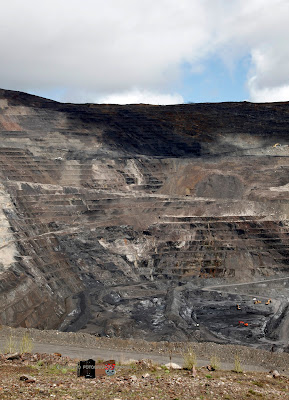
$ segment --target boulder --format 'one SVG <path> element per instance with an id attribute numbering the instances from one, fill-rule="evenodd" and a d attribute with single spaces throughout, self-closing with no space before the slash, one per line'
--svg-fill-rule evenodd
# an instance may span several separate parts
<path id="1" fill-rule="evenodd" d="M 165 367 L 169 368 L 170 369 L 182 369 L 182 367 L 178 364 L 171 362 L 166 364 L 165 363 Z"/>

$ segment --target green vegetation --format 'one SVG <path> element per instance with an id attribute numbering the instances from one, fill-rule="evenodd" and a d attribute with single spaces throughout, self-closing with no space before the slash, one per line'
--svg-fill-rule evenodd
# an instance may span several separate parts
<path id="1" fill-rule="evenodd" d="M 240 359 L 238 354 L 235 355 L 234 365 L 234 369 L 233 371 L 237 373 L 242 373 L 243 371 L 243 370 Z"/>
<path id="2" fill-rule="evenodd" d="M 15 339 L 11 334 L 8 339 L 6 341 L 4 349 L 4 353 L 13 353 L 17 352 L 18 348 L 18 347 L 17 343 Z"/>
<path id="3" fill-rule="evenodd" d="M 257 396 L 262 397 L 264 396 L 262 394 L 255 391 L 251 389 L 247 392 L 251 395 Z"/>
<path id="4" fill-rule="evenodd" d="M 33 347 L 33 343 L 31 337 L 26 333 L 25 333 L 21 341 L 20 346 L 20 353 L 28 353 L 32 352 Z"/>
<path id="5" fill-rule="evenodd" d="M 3 352 L 4 354 L 9 353 L 14 353 L 18 352 L 23 353 L 31 353 L 33 349 L 33 344 L 32 340 L 29 335 L 26 332 L 20 341 L 15 338 L 11 333 L 9 337 L 8 337 L 4 346 Z"/>
<path id="6" fill-rule="evenodd" d="M 259 387 L 264 387 L 264 384 L 262 382 L 256 381 L 254 381 L 251 383 Z"/>
<path id="7" fill-rule="evenodd" d="M 196 366 L 197 362 L 197 358 L 195 353 L 192 347 L 189 347 L 185 353 L 183 354 L 184 364 L 184 369 L 186 369 L 190 370 L 194 367 L 192 366 Z"/>
<path id="8" fill-rule="evenodd" d="M 58 364 L 52 364 L 47 367 L 47 373 L 52 374 L 60 374 L 58 373 L 66 374 L 68 371 L 68 369 Z M 69 370 L 71 370 L 70 368 Z"/>
<path id="9" fill-rule="evenodd" d="M 210 365 L 216 370 L 220 369 L 220 359 L 215 355 L 213 355 L 210 360 Z"/>

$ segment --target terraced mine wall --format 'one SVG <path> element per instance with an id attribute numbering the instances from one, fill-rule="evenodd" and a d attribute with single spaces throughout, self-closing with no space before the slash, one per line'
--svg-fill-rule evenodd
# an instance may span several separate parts
<path id="1" fill-rule="evenodd" d="M 198 104 L 167 106 L 133 105 L 128 106 L 63 104 L 22 93 L 0 90 L 0 241 L 0 323 L 13 326 L 34 327 L 41 329 L 81 330 L 100 336 L 140 337 L 149 340 L 210 340 L 223 343 L 239 343 L 288 351 L 289 305 L 288 285 L 289 257 L 288 239 L 289 187 L 289 103 L 262 104 L 240 103 Z M 261 303 L 254 304 L 257 297 Z"/>

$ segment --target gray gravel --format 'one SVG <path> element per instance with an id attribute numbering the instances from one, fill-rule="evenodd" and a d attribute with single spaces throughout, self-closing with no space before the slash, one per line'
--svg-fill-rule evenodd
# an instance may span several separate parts
<path id="1" fill-rule="evenodd" d="M 198 366 L 207 365 L 211 357 L 215 355 L 220 359 L 223 369 L 233 369 L 235 356 L 237 353 L 245 371 L 268 371 L 275 368 L 284 374 L 289 375 L 289 353 L 274 353 L 263 350 L 251 348 L 243 346 L 229 345 L 223 345 L 210 342 L 206 342 L 198 343 L 194 342 L 188 343 L 147 342 L 142 340 L 133 340 L 113 338 L 99 338 L 88 334 L 80 333 L 66 333 L 53 330 L 45 331 L 35 329 L 15 328 L 6 327 L 2 326 L 0 333 L 0 347 L 3 353 L 6 347 L 7 339 L 13 336 L 15 343 L 20 343 L 25 332 L 31 337 L 33 344 L 33 352 L 50 353 L 58 352 L 65 356 L 78 359 L 85 359 L 89 358 L 100 359 L 115 359 L 119 361 L 131 359 L 151 359 L 159 363 L 165 363 L 169 362 L 170 352 L 172 356 L 172 361 L 182 365 L 183 360 L 182 355 L 188 346 L 192 347 L 197 357 Z"/>

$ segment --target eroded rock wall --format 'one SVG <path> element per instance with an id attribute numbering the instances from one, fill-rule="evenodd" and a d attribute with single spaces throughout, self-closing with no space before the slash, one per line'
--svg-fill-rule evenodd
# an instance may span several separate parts
<path id="1" fill-rule="evenodd" d="M 62 104 L 17 92 L 0 91 L 0 198 L 1 244 L 0 248 L 1 324 L 68 330 L 83 330 L 100 335 L 132 336 L 155 340 L 191 339 L 227 342 L 245 340 L 250 344 L 269 346 L 272 341 L 284 347 L 286 342 L 288 290 L 285 279 L 288 275 L 289 150 L 288 145 L 289 103 L 264 104 L 234 103 L 185 105 L 164 107 L 140 105 L 130 106 Z M 274 302 L 255 307 L 252 297 L 263 297 L 263 302 L 274 295 Z M 253 327 L 249 331 L 239 325 L 238 319 L 247 319 Z M 241 312 L 236 312 L 236 303 L 242 303 Z M 282 321 L 275 316 L 284 313 Z"/>

